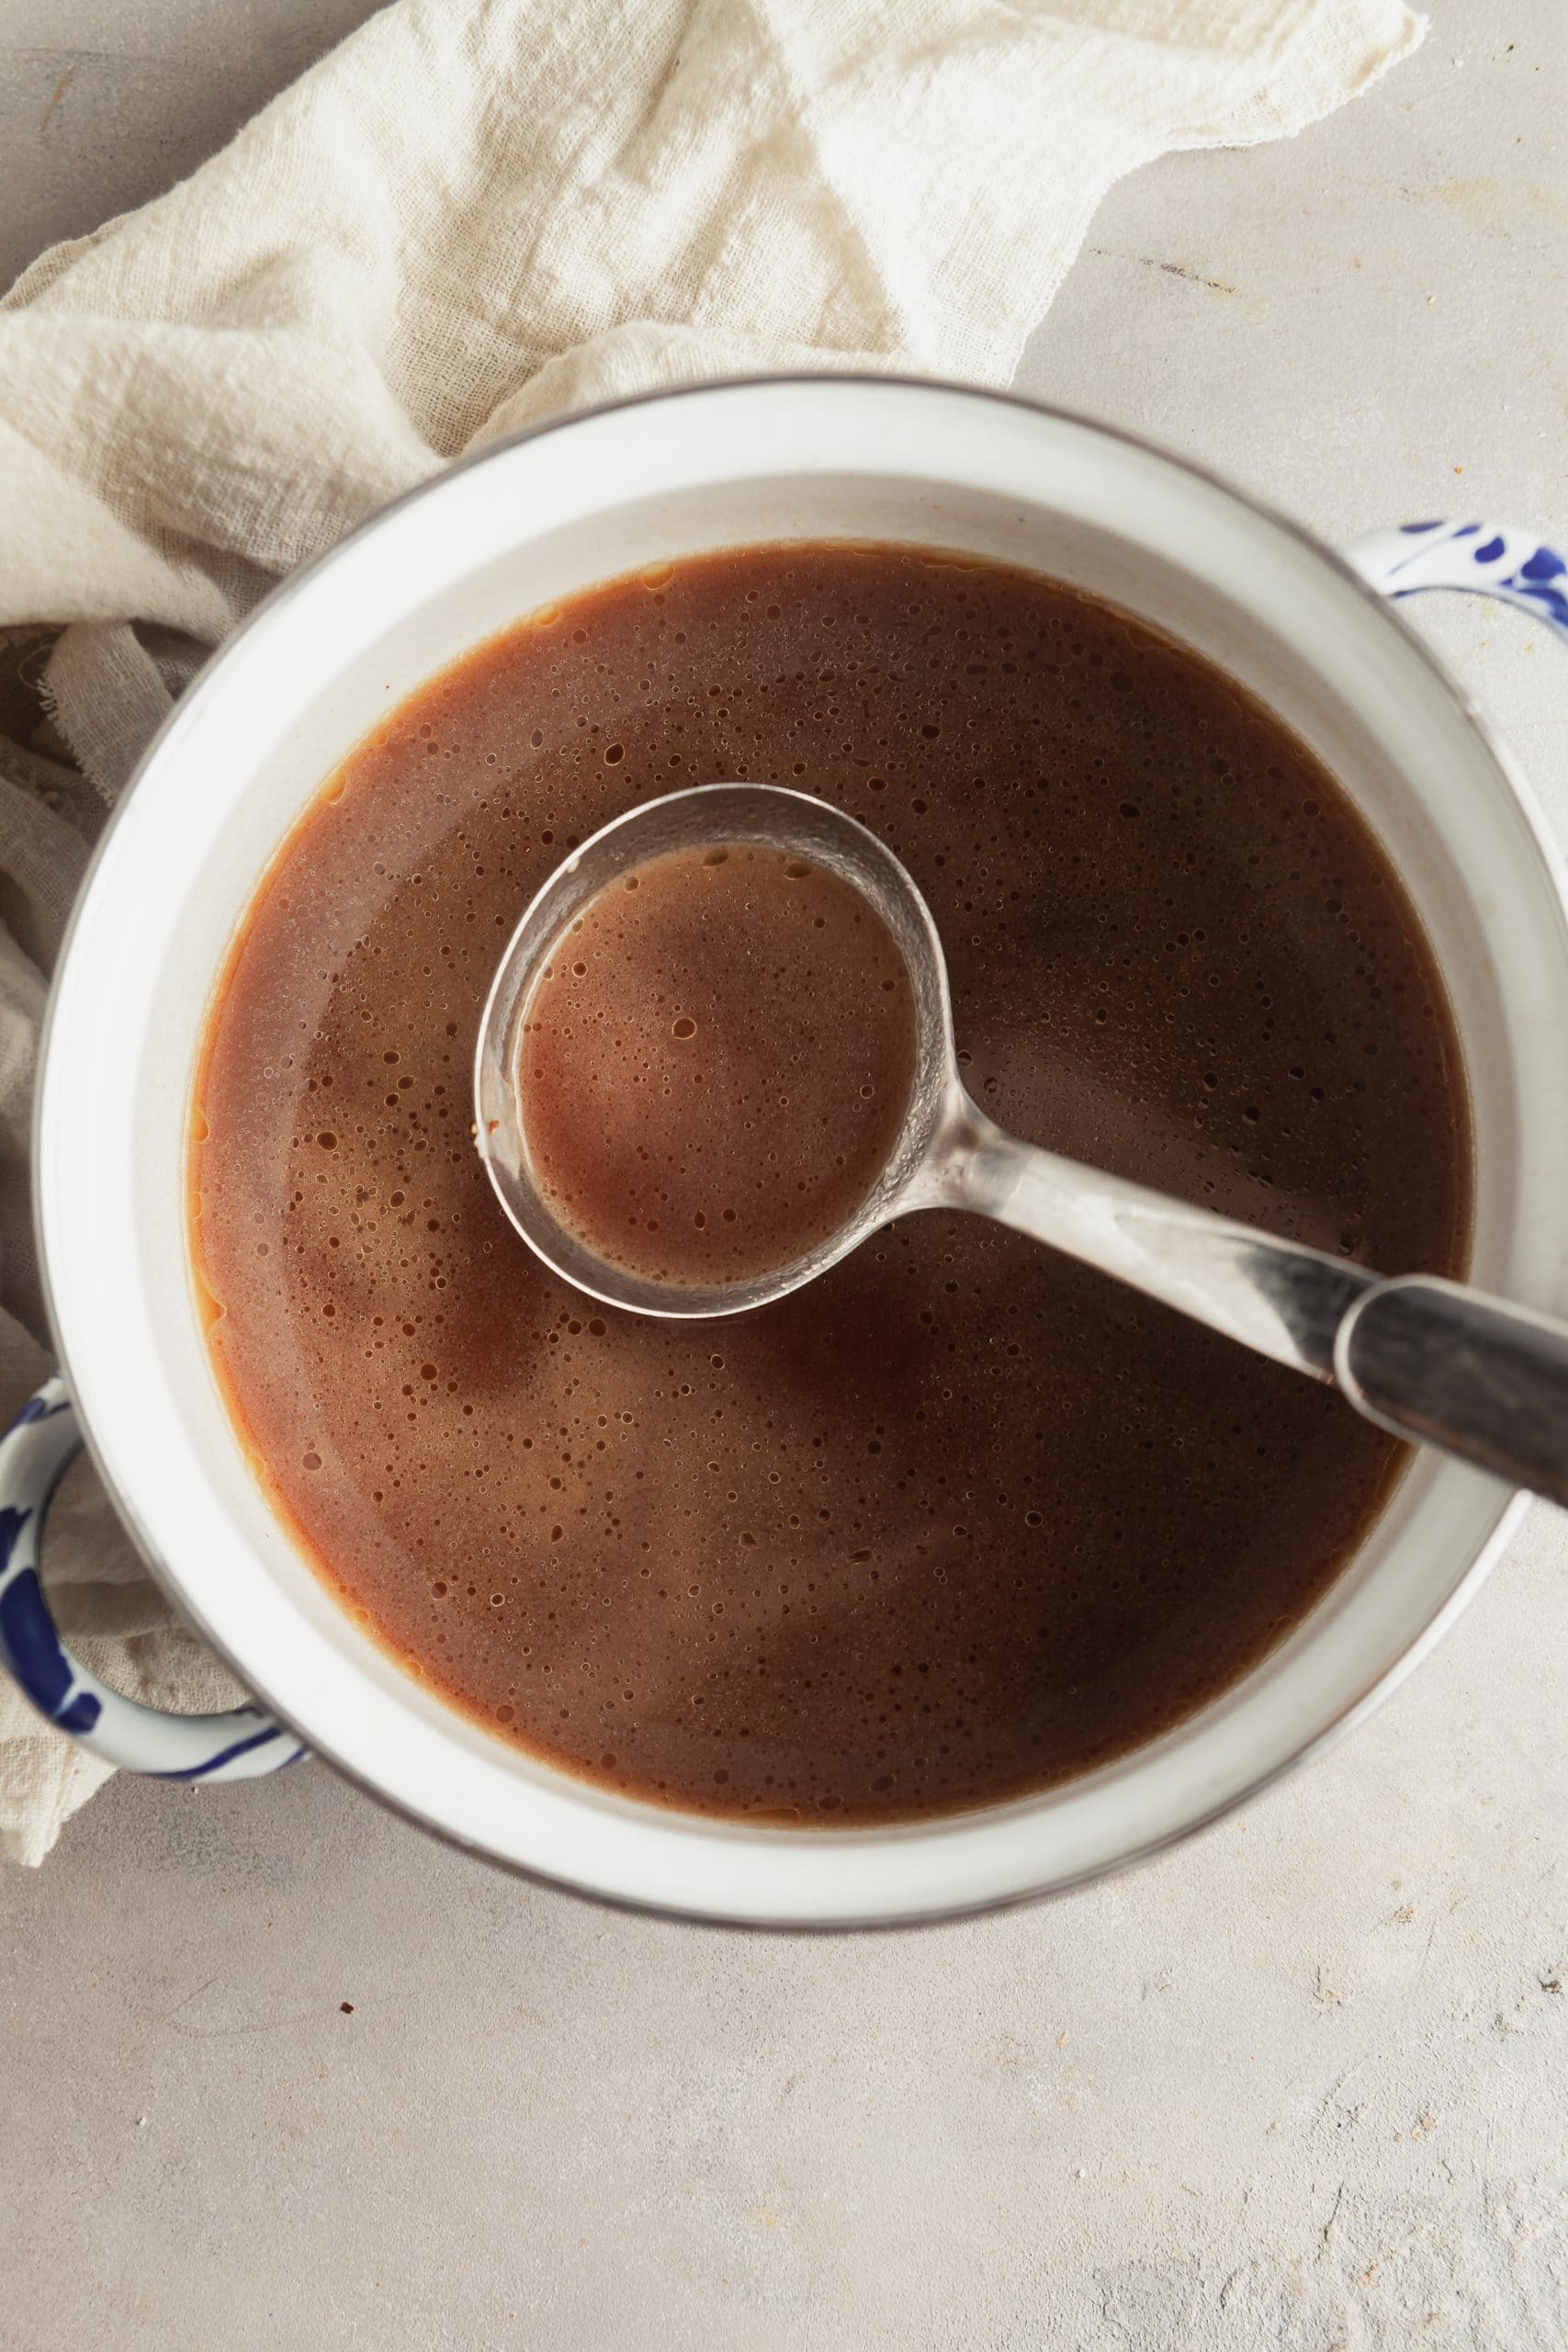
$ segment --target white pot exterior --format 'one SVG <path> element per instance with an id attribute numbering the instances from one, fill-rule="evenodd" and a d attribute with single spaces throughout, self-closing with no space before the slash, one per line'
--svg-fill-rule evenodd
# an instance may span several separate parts
<path id="1" fill-rule="evenodd" d="M 1436 1455 L 1416 1461 L 1352 1564 L 1303 1623 L 1241 1682 L 1184 1725 L 1116 1764 L 1033 1799 L 908 1828 L 814 1833 L 701 1820 L 614 1797 L 535 1762 L 454 1713 L 395 1663 L 325 1589 L 267 1508 L 221 1405 L 197 1315 L 186 1233 L 186 1159 L 193 1073 L 210 990 L 263 870 L 335 762 L 425 676 L 540 605 L 648 564 L 719 547 L 783 539 L 897 540 L 1011 562 L 1084 586 L 1185 639 L 1222 664 L 1297 731 L 1350 791 L 1407 884 L 1445 973 L 1470 1077 L 1478 1143 L 1472 1280 L 1526 1303 L 1568 1311 L 1568 1093 L 1560 1081 L 1568 1010 L 1568 933 L 1562 887 L 1526 796 L 1454 687 L 1391 610 L 1306 537 L 1181 464 L 1084 422 L 998 397 L 914 383 L 830 379 L 709 387 L 591 414 L 483 454 L 389 509 L 277 593 L 202 674 L 156 742 L 89 876 L 54 992 L 39 1091 L 36 1153 L 40 1240 L 62 1357 L 93 1451 L 119 1508 L 177 1606 L 310 1746 L 420 1820 L 506 1861 L 609 1898 L 703 1917 L 784 1925 L 883 1922 L 962 1911 L 1058 1887 L 1150 1851 L 1236 1802 L 1364 1707 L 1434 1636 L 1470 1593 L 1518 1507 L 1494 1481 Z"/>

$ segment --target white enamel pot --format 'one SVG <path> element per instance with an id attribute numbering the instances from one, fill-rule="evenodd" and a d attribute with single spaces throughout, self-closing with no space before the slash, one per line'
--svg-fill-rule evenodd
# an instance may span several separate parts
<path id="1" fill-rule="evenodd" d="M 687 390 L 576 418 L 483 453 L 388 509 L 274 594 L 199 676 L 152 747 L 90 871 L 55 983 L 39 1091 L 36 1170 L 40 1246 L 62 1369 L 0 1447 L 0 1654 L 52 1720 L 118 1763 L 197 1780 L 265 1770 L 308 1747 L 416 1819 L 509 1864 L 608 1899 L 693 1917 L 784 1926 L 886 1923 L 957 1914 L 1066 1886 L 1156 1849 L 1241 1801 L 1365 1710 L 1434 1639 L 1470 1595 L 1514 1522 L 1519 1501 L 1483 1475 L 1431 1454 L 1414 1461 L 1352 1562 L 1303 1623 L 1223 1698 L 1126 1759 L 1037 1797 L 914 1827 L 818 1833 L 713 1822 L 618 1799 L 535 1762 L 452 1711 L 400 1668 L 332 1598 L 269 1511 L 224 1412 L 202 1337 L 186 1246 L 186 1159 L 194 1066 L 212 986 L 260 875 L 328 771 L 384 713 L 436 668 L 538 605 L 649 563 L 744 542 L 831 538 L 915 543 L 1014 563 L 1091 590 L 1202 650 L 1275 711 L 1342 780 L 1404 877 L 1438 954 L 1463 1046 L 1478 1140 L 1472 1279 L 1492 1293 L 1568 1312 L 1568 1089 L 1560 1081 L 1568 1015 L 1568 925 L 1562 879 L 1526 788 L 1464 696 L 1385 599 L 1427 585 L 1498 593 L 1564 630 L 1563 563 L 1530 535 L 1460 523 L 1377 532 L 1341 558 L 1201 472 L 1096 424 L 1008 398 L 917 382 L 815 378 Z M 258 1695 L 254 1710 L 194 1720 L 161 1716 L 107 1691 L 69 1657 L 51 1628 L 34 1570 L 42 1512 L 79 1433 L 169 1599 Z"/>

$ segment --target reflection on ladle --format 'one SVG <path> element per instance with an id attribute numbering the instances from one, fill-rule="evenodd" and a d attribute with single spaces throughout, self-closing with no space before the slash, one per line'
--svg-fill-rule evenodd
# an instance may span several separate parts
<path id="1" fill-rule="evenodd" d="M 547 1265 L 599 1301 L 639 1313 L 678 1317 L 726 1315 L 761 1306 L 807 1283 L 893 1218 L 924 1207 L 960 1208 L 990 1216 L 1089 1263 L 1292 1369 L 1337 1385 L 1359 1412 L 1398 1435 L 1441 1447 L 1511 1481 L 1568 1504 L 1568 1326 L 1438 1278 L 1416 1275 L 1384 1281 L 1362 1268 L 1023 1143 L 995 1125 L 968 1097 L 959 1076 L 943 950 L 927 905 L 900 861 L 865 828 L 815 797 L 771 786 L 720 783 L 645 803 L 601 830 L 567 858 L 529 905 L 504 955 L 484 1012 L 475 1072 L 478 1147 L 507 1215 Z M 764 1266 L 722 1280 L 695 1268 L 673 1278 L 607 1256 L 561 1218 L 531 1146 L 517 1078 L 525 1033 L 554 948 L 606 890 L 651 863 L 712 848 L 777 854 L 859 893 L 901 956 L 913 1013 L 912 1067 L 901 1121 L 839 1223 Z"/>

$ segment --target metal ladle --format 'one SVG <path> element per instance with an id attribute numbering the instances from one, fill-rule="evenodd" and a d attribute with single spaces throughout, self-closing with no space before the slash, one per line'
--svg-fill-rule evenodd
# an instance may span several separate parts
<path id="1" fill-rule="evenodd" d="M 531 902 L 507 948 L 485 1008 L 476 1068 L 477 1145 L 510 1219 L 547 1266 L 597 1300 L 636 1312 L 675 1317 L 717 1317 L 765 1305 L 812 1280 L 894 1217 L 925 1208 L 958 1208 L 987 1216 L 1100 1270 L 1295 1371 L 1334 1385 L 1363 1416 L 1400 1437 L 1436 1446 L 1568 1505 L 1568 1325 L 1433 1275 L 1382 1279 L 1363 1268 L 1020 1141 L 998 1127 L 968 1097 L 959 1073 L 943 950 L 931 914 L 902 863 L 868 830 L 826 803 L 781 787 L 722 783 L 677 793 L 630 810 L 573 850 Z M 903 1125 L 879 1177 L 851 1218 L 813 1250 L 752 1280 L 694 1287 L 652 1281 L 600 1258 L 558 1220 L 535 1180 L 515 1083 L 522 1022 L 552 946 L 586 903 L 631 870 L 670 852 L 716 844 L 760 844 L 816 864 L 858 888 L 894 936 L 907 966 L 917 1019 L 917 1069 Z"/>

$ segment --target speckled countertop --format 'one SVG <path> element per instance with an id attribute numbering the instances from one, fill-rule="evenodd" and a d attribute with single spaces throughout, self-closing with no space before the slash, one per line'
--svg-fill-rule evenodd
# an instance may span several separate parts
<path id="1" fill-rule="evenodd" d="M 0 2346 L 104 2345 L 130 2352 L 246 2352 L 246 2347 L 657 2347 L 657 2351 L 1381 2352 L 1395 2346 L 1559 2352 L 1568 2324 L 1568 1521 L 1540 1508 L 1438 1656 L 1327 1760 L 1177 1854 L 1105 1888 L 995 1921 L 888 1938 L 795 1941 L 643 1924 L 520 1885 L 396 1821 L 320 1767 L 203 1795 L 121 1779 L 74 1824 L 42 1872 L 0 1877 L 0 1986 L 7 2035 L 0 2112 Z M 1329 535 L 1452 507 L 1564 529 L 1568 414 L 1568 33 L 1556 0 L 1441 1 L 1427 47 L 1364 101 L 1289 145 L 1166 160 L 1115 192 L 1026 362 L 1026 388 L 1131 425 L 1222 468 Z M 0 273 L 168 183 L 360 15 L 357 0 L 0 0 Z M 1518 617 L 1436 599 L 1418 616 L 1499 718 L 1568 835 L 1568 661 Z"/>

